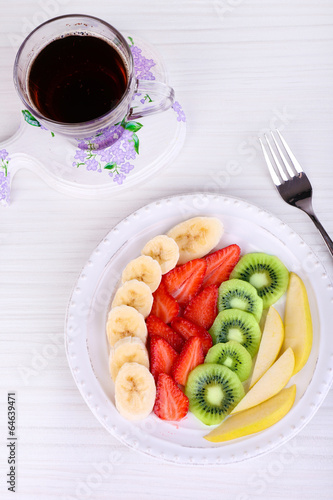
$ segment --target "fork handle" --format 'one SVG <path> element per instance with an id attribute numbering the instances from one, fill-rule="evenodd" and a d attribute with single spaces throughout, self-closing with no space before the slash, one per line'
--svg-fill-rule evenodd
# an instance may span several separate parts
<path id="1" fill-rule="evenodd" d="M 314 213 L 309 212 L 311 211 L 306 211 L 307 214 L 313 222 L 321 234 L 326 244 L 328 249 L 332 256 L 333 258 L 333 242 L 324 228 Z"/>

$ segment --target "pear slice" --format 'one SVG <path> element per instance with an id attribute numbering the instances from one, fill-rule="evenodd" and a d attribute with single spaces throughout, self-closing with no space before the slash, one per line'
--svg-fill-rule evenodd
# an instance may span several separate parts
<path id="1" fill-rule="evenodd" d="M 281 349 L 284 338 L 284 328 L 282 320 L 276 309 L 271 306 L 268 310 L 259 349 L 250 383 L 250 389 L 256 383 L 275 361 Z"/>
<path id="2" fill-rule="evenodd" d="M 299 276 L 291 272 L 290 277 L 286 301 L 284 322 L 285 328 L 285 336 L 283 348 L 286 349 L 290 347 L 293 349 L 295 356 L 295 363 L 294 374 L 296 374 L 305 364 L 310 354 L 312 346 L 313 334 L 312 322 L 310 308 L 306 289 L 304 284 Z"/>
<path id="3" fill-rule="evenodd" d="M 224 422 L 204 437 L 207 440 L 213 442 L 221 442 L 249 435 L 263 430 L 271 426 L 283 418 L 290 410 L 295 400 L 296 392 L 296 385 L 282 390 L 276 395 L 257 406 L 244 411 L 236 415 L 228 417 Z"/>
<path id="4" fill-rule="evenodd" d="M 232 414 L 239 412 L 258 405 L 263 402 L 279 393 L 283 389 L 290 379 L 294 371 L 295 359 L 292 348 L 288 348 L 249 391 L 238 404 L 231 413 Z"/>

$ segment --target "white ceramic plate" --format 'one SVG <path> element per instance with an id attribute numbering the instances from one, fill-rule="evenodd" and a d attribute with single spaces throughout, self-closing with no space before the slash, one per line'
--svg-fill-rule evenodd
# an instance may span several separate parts
<path id="1" fill-rule="evenodd" d="M 290 439 L 312 418 L 327 394 L 333 378 L 333 346 L 331 338 L 333 291 L 332 285 L 322 265 L 301 238 L 284 223 L 267 212 L 240 200 L 220 195 L 189 194 L 167 198 L 147 205 L 120 222 L 97 247 L 83 269 L 74 289 L 68 307 L 65 330 L 65 339 L 68 361 L 76 383 L 84 399 L 95 416 L 107 430 L 125 444 L 149 455 L 171 462 L 186 464 L 224 464 L 244 460 L 269 451 Z M 114 385 L 110 378 L 108 370 L 108 347 L 105 332 L 106 319 L 111 298 L 118 283 L 122 270 L 129 261 L 138 256 L 145 243 L 154 236 L 165 232 L 178 222 L 197 215 L 214 216 L 221 219 L 225 227 L 225 233 L 220 243 L 221 248 L 235 242 L 239 244 L 243 253 L 261 251 L 277 255 L 289 269 L 300 275 L 307 288 L 313 320 L 314 332 L 313 348 L 307 364 L 290 382 L 297 384 L 297 394 L 294 406 L 284 419 L 265 431 L 222 444 L 209 443 L 203 437 L 210 429 L 189 413 L 188 417 L 177 424 L 161 421 L 153 414 L 143 421 L 134 423 L 124 420 L 116 409 L 114 403 Z M 282 313 L 284 304 L 283 297 L 277 305 Z"/>

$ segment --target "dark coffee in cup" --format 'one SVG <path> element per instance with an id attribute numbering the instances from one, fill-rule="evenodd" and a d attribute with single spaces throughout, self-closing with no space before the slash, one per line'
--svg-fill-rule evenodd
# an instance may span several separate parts
<path id="1" fill-rule="evenodd" d="M 28 76 L 28 90 L 30 97 L 36 108 L 42 115 L 52 120 L 63 123 L 77 123 L 86 122 L 102 116 L 116 107 L 126 91 L 128 79 L 128 70 L 122 57 L 116 47 L 101 38 L 89 35 L 67 35 L 54 40 L 40 51 L 36 58 L 32 62 Z"/>
<path id="2" fill-rule="evenodd" d="M 138 78 L 132 51 L 125 38 L 114 27 L 102 20 L 91 16 L 74 14 L 56 17 L 45 22 L 30 33 L 19 48 L 14 65 L 14 84 L 26 110 L 34 116 L 39 123 L 57 135 L 65 136 L 76 147 L 79 139 L 80 145 L 84 140 L 88 148 L 106 148 L 117 139 L 109 134 L 110 128 L 125 120 L 130 121 L 167 110 L 174 104 L 174 91 L 170 86 L 156 80 L 145 80 Z M 135 96 L 149 94 L 152 100 L 148 103 L 137 100 L 133 105 Z M 111 141 L 103 141 L 101 147 L 99 137 L 105 133 Z"/>

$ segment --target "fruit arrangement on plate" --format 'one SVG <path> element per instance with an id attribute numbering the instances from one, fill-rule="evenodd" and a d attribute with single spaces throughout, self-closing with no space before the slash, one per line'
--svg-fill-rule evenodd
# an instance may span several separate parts
<path id="1" fill-rule="evenodd" d="M 122 283 L 115 293 L 107 319 L 106 332 L 110 347 L 109 368 L 115 387 L 115 405 L 120 414 L 128 420 L 143 420 L 153 411 L 160 419 L 168 421 L 181 421 L 190 410 L 203 424 L 216 427 L 204 438 L 214 442 L 225 441 L 263 430 L 280 420 L 292 407 L 296 394 L 296 385 L 285 388 L 292 376 L 304 366 L 310 354 L 312 343 L 312 323 L 306 289 L 301 279 L 295 273 L 291 273 L 276 256 L 258 252 L 241 255 L 241 248 L 235 244 L 213 251 L 223 243 L 223 224 L 219 219 L 212 217 L 196 217 L 177 224 L 165 235 L 158 235 L 146 243 L 140 256 L 129 262 L 122 273 Z M 273 305 L 286 293 L 284 323 Z"/>

